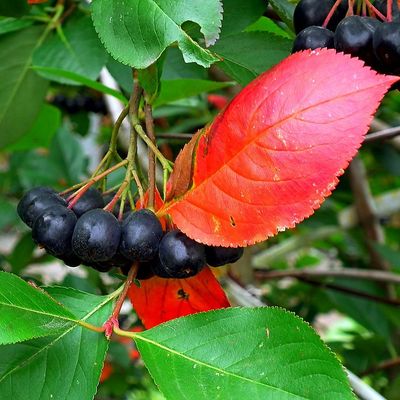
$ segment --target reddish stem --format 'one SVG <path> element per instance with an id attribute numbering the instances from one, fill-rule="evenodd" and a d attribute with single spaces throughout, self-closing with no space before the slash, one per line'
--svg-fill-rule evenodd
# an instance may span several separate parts
<path id="1" fill-rule="evenodd" d="M 387 21 L 386 17 L 377 9 L 376 9 L 370 1 L 371 0 L 364 0 L 367 6 L 368 7 L 371 14 L 371 15 L 375 15 L 379 17 L 382 21 Z M 388 1 L 389 3 L 389 0 Z"/>
<path id="2" fill-rule="evenodd" d="M 322 26 L 325 28 L 326 28 L 335 11 L 336 11 L 340 4 L 342 0 L 336 0 L 336 1 L 332 7 L 330 11 L 324 21 Z"/>
<path id="3" fill-rule="evenodd" d="M 123 160 L 123 161 L 104 171 L 100 174 L 96 176 L 91 179 L 81 188 L 75 192 L 75 193 L 68 197 L 67 201 L 69 202 L 68 208 L 72 208 L 79 200 L 91 186 L 112 172 L 118 169 L 129 162 L 127 160 Z"/>
<path id="4" fill-rule="evenodd" d="M 347 15 L 349 16 L 354 15 L 354 0 L 349 0 L 348 6 L 348 10 L 346 14 Z"/>
<path id="5" fill-rule="evenodd" d="M 122 291 L 118 298 L 112 314 L 108 320 L 103 325 L 106 337 L 109 339 L 112 335 L 114 326 L 119 328 L 119 324 L 118 319 L 122 306 L 127 296 L 130 287 L 137 274 L 138 268 L 138 263 L 134 262 L 129 272 Z"/>
<path id="6" fill-rule="evenodd" d="M 112 212 L 114 208 L 116 203 L 117 203 L 128 184 L 128 181 L 124 181 L 121 185 L 117 192 L 112 199 L 104 208 L 105 211 L 109 211 Z"/>
<path id="7" fill-rule="evenodd" d="M 387 16 L 386 14 L 387 20 L 388 22 L 392 22 L 392 12 L 393 0 L 387 0 Z"/>

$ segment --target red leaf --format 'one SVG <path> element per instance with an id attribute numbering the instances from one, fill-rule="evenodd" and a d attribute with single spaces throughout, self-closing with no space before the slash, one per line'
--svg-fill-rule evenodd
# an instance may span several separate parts
<path id="1" fill-rule="evenodd" d="M 147 329 L 169 320 L 179 317 L 199 312 L 228 307 L 230 306 L 225 294 L 217 280 L 207 266 L 197 275 L 187 279 L 165 279 L 157 277 L 142 281 L 140 288 L 135 285 L 131 286 L 128 294 L 133 306 L 142 322 Z"/>
<path id="2" fill-rule="evenodd" d="M 357 59 L 328 49 L 295 53 L 256 79 L 243 90 L 202 134 L 196 152 L 192 186 L 184 195 L 165 204 L 159 215 L 170 214 L 175 224 L 187 235 L 205 244 L 230 246 L 246 246 L 263 240 L 293 226 L 312 214 L 335 187 L 341 174 L 355 154 L 363 139 L 373 115 L 386 91 L 399 78 L 377 74 Z"/>
<path id="3" fill-rule="evenodd" d="M 197 146 L 198 142 L 198 138 L 202 131 L 198 131 L 192 138 L 183 148 L 176 159 L 173 171 L 168 182 L 169 184 L 167 188 L 168 191 L 166 196 L 167 200 L 183 195 L 189 188 L 192 182 L 193 166 L 193 152 Z"/>

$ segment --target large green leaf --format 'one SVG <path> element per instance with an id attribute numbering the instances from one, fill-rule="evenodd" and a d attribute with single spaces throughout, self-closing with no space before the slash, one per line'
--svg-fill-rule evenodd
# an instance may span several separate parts
<path id="1" fill-rule="evenodd" d="M 76 318 L 73 314 L 58 303 L 42 290 L 33 287 L 20 278 L 15 275 L 4 272 L 0 272 L 0 344 L 7 344 L 53 334 L 57 332 L 63 331 L 75 323 Z"/>
<path id="2" fill-rule="evenodd" d="M 223 18 L 221 32 L 221 37 L 241 32 L 243 30 L 252 23 L 256 21 L 264 12 L 267 6 L 267 1 L 263 0 L 223 0 Z"/>
<path id="3" fill-rule="evenodd" d="M 269 0 L 270 4 L 275 11 L 282 20 L 283 21 L 292 29 L 293 29 L 293 17 L 295 6 L 295 5 L 287 0 Z"/>
<path id="4" fill-rule="evenodd" d="M 49 160 L 53 162 L 57 169 L 60 177 L 64 179 L 67 184 L 71 185 L 81 180 L 85 175 L 87 164 L 87 159 L 78 140 L 72 133 L 67 125 L 65 125 L 59 129 L 50 147 L 50 151 Z"/>
<path id="5" fill-rule="evenodd" d="M 218 64 L 225 72 L 239 83 L 243 85 L 247 84 L 261 73 L 273 66 L 289 55 L 292 45 L 292 41 L 286 38 L 272 34 L 268 32 L 244 32 L 237 34 L 228 36 L 218 41 L 212 50 L 224 60 Z"/>
<path id="6" fill-rule="evenodd" d="M 20 30 L 21 29 L 25 28 L 33 24 L 33 20 L 18 19 L 10 17 L 6 18 L 4 18 L 0 19 L 0 35 L 11 32 Z"/>
<path id="7" fill-rule="evenodd" d="M 0 45 L 0 58 L 1 62 L 0 69 L 0 133 L 0 148 L 14 142 L 30 129 L 40 111 L 42 99 L 44 98 L 48 85 L 47 81 L 39 77 L 34 71 L 30 70 L 30 65 L 33 51 L 40 41 L 42 32 L 41 28 L 36 27 L 32 27 L 27 29 L 3 36 Z"/>
<path id="8" fill-rule="evenodd" d="M 204 0 L 197 2 L 190 0 L 94 0 L 92 4 L 92 16 L 95 28 L 104 45 L 113 58 L 132 67 L 140 69 L 146 68 L 157 60 L 166 48 L 176 41 L 186 62 L 193 62 L 206 67 L 219 60 L 193 40 L 181 27 L 184 22 L 189 21 L 197 23 L 200 27 L 207 46 L 214 43 L 218 37 L 222 18 L 222 8 L 220 0 Z"/>
<path id="9" fill-rule="evenodd" d="M 108 342 L 103 335 L 75 325 L 60 334 L 13 345 L 0 346 L 0 397 L 5 399 L 20 400 L 92 400 L 95 394 L 105 355 L 108 346 Z M 107 318 L 111 311 L 111 301 L 113 296 L 102 297 L 88 294 L 71 289 L 60 288 L 45 288 L 51 295 L 71 310 L 74 314 L 92 324 L 101 325 Z"/>
<path id="10" fill-rule="evenodd" d="M 126 105 L 128 101 L 122 93 L 109 87 L 102 84 L 94 80 L 89 79 L 81 75 L 63 69 L 47 67 L 41 67 L 37 66 L 31 68 L 37 71 L 44 73 L 49 79 L 58 80 L 63 80 L 63 79 L 80 84 L 109 95 L 113 96 L 121 101 Z"/>
<path id="11" fill-rule="evenodd" d="M 44 103 L 36 120 L 30 130 L 20 139 L 6 148 L 7 151 L 15 151 L 28 150 L 40 147 L 48 147 L 53 137 L 61 123 L 61 112 L 55 107 Z"/>
<path id="12" fill-rule="evenodd" d="M 0 15 L 2 16 L 19 17 L 29 12 L 29 6 L 27 0 L 4 0 L 0 1 Z"/>
<path id="13" fill-rule="evenodd" d="M 161 90 L 159 96 L 155 102 L 155 106 L 158 106 L 189 97 L 197 95 L 202 93 L 207 92 L 218 90 L 232 85 L 232 82 L 216 82 L 207 80 L 193 79 L 180 79 L 174 80 L 161 81 Z"/>
<path id="14" fill-rule="evenodd" d="M 92 80 L 96 80 L 103 66 L 106 64 L 108 56 L 97 36 L 89 16 L 85 17 L 74 18 L 68 22 L 63 31 L 64 36 L 60 37 L 57 33 L 50 37 L 34 52 L 33 59 L 33 65 L 43 67 L 60 69 L 78 74 Z M 38 72 L 45 77 L 63 83 L 75 84 L 75 81 L 53 74 L 47 74 L 44 69 Z"/>
<path id="15" fill-rule="evenodd" d="M 166 397 L 173 400 L 228 399 L 254 400 L 258 399 L 281 400 L 303 399 L 314 400 L 337 400 L 354 399 L 345 374 L 339 362 L 310 327 L 298 317 L 280 308 L 251 308 L 226 309 L 197 314 L 171 321 L 139 334 L 135 335 L 135 340 L 145 363 L 159 387 Z"/>

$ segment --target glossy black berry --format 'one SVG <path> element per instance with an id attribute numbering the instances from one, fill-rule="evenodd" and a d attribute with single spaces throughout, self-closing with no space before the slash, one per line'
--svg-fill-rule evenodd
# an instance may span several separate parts
<path id="1" fill-rule="evenodd" d="M 335 0 L 300 0 L 295 9 L 293 19 L 295 31 L 297 33 L 310 26 L 322 26 L 325 19 L 335 3 Z M 334 31 L 339 22 L 346 16 L 348 0 L 343 0 L 338 8 L 332 16 L 327 26 L 328 29 Z"/>
<path id="2" fill-rule="evenodd" d="M 32 228 L 32 237 L 35 242 L 46 249 L 51 255 L 60 256 L 70 254 L 72 250 L 71 243 L 72 236 L 77 220 L 76 215 L 69 209 L 61 205 L 54 205 L 43 212 L 35 221 Z"/>
<path id="3" fill-rule="evenodd" d="M 52 189 L 44 187 L 38 187 L 29 191 L 23 196 L 18 205 L 17 210 L 18 214 L 24 223 L 31 227 L 32 227 L 37 217 L 41 215 L 46 209 L 57 204 L 65 206 L 67 205 L 66 201 L 60 196 L 53 191 Z"/>
<path id="4" fill-rule="evenodd" d="M 104 201 L 103 197 L 97 189 L 90 187 L 83 195 L 72 208 L 76 215 L 79 217 L 85 213 L 90 210 L 104 207 Z"/>
<path id="5" fill-rule="evenodd" d="M 206 260 L 207 264 L 213 267 L 217 267 L 225 265 L 229 263 L 233 263 L 237 261 L 242 257 L 244 250 L 243 248 L 222 247 L 218 246 L 206 246 Z"/>
<path id="6" fill-rule="evenodd" d="M 185 278 L 196 275 L 201 270 L 205 264 L 205 246 L 191 239 L 181 232 L 177 230 L 173 230 L 164 235 L 160 243 L 159 254 L 160 262 L 166 273 L 172 277 L 177 278 Z"/>
<path id="7" fill-rule="evenodd" d="M 376 56 L 382 64 L 385 70 L 389 73 L 400 74 L 400 23 L 382 23 L 376 30 L 373 39 L 373 48 Z"/>
<path id="8" fill-rule="evenodd" d="M 373 37 L 376 30 L 382 24 L 377 19 L 369 17 L 349 16 L 342 20 L 337 27 L 334 39 L 335 43 L 335 47 L 337 51 L 346 53 L 359 58 L 366 62 L 369 65 L 373 66 L 377 64 L 373 49 Z"/>
<path id="9" fill-rule="evenodd" d="M 318 48 L 334 48 L 334 33 L 328 29 L 318 26 L 311 26 L 306 28 L 299 32 L 295 39 L 292 50 L 292 53 L 303 50 L 310 49 L 314 50 Z"/>
<path id="10" fill-rule="evenodd" d="M 152 211 L 145 209 L 129 214 L 122 222 L 121 235 L 121 240 L 119 249 L 122 255 L 133 261 L 138 261 L 142 262 L 149 261 L 156 257 L 158 253 L 158 249 L 163 233 L 161 224 L 156 216 Z"/>
<path id="11" fill-rule="evenodd" d="M 78 220 L 73 233 L 72 240 L 72 247 L 75 254 L 84 261 L 88 263 L 95 262 L 101 262 L 109 260 L 116 254 L 120 239 L 121 233 L 120 224 L 113 214 L 102 209 L 95 209 L 89 211 L 81 216 Z"/>
<path id="12" fill-rule="evenodd" d="M 79 266 L 82 262 L 81 259 L 74 254 L 71 248 L 71 251 L 65 254 L 58 256 L 58 258 L 62 260 L 65 264 L 66 265 L 70 267 L 75 267 Z"/>

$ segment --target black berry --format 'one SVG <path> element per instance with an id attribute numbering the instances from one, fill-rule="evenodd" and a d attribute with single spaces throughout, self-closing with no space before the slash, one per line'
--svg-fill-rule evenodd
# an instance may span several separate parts
<path id="1" fill-rule="evenodd" d="M 334 40 L 336 50 L 358 57 L 364 61 L 369 65 L 374 66 L 377 64 L 373 49 L 373 37 L 376 30 L 382 24 L 377 19 L 369 17 L 349 16 L 342 20 L 337 27 Z"/>
<path id="2" fill-rule="evenodd" d="M 102 209 L 95 209 L 87 212 L 79 218 L 74 230 L 72 238 L 72 246 L 74 253 L 84 261 L 89 263 L 94 262 L 101 262 L 109 260 L 116 254 L 120 239 L 121 233 L 120 224 L 113 214 Z"/>
<path id="3" fill-rule="evenodd" d="M 60 256 L 57 257 L 62 260 L 67 266 L 72 267 L 76 267 L 80 265 L 81 263 L 81 262 L 80 258 L 75 255 L 72 251 L 72 250 L 66 254 L 63 254 Z"/>
<path id="4" fill-rule="evenodd" d="M 181 232 L 177 230 L 173 230 L 164 235 L 160 243 L 159 252 L 160 264 L 168 275 L 175 278 L 185 278 L 196 275 L 201 270 L 205 264 L 205 246 L 191 239 Z"/>
<path id="5" fill-rule="evenodd" d="M 41 215 L 46 209 L 57 204 L 65 206 L 67 205 L 66 201 L 62 197 L 55 193 L 52 189 L 44 187 L 38 187 L 29 191 L 23 196 L 18 205 L 17 211 L 22 221 L 30 227 L 32 227 L 37 217 Z"/>
<path id="6" fill-rule="evenodd" d="M 334 48 L 334 33 L 328 29 L 318 26 L 311 26 L 306 28 L 299 32 L 295 39 L 292 50 L 292 53 L 302 50 L 309 49 L 313 50 L 319 48 Z"/>
<path id="7" fill-rule="evenodd" d="M 70 254 L 72 250 L 71 243 L 72 236 L 77 220 L 77 218 L 71 210 L 61 205 L 55 205 L 45 210 L 45 211 L 36 219 L 32 229 L 32 237 L 35 242 L 46 249 L 51 255 L 60 256 Z"/>
<path id="8" fill-rule="evenodd" d="M 143 262 L 151 260 L 157 256 L 159 244 L 163 234 L 162 227 L 157 217 L 152 211 L 145 209 L 139 211 L 130 213 L 122 222 L 120 249 L 121 254 L 130 260 Z"/>
<path id="9" fill-rule="evenodd" d="M 233 263 L 239 260 L 242 256 L 244 251 L 243 248 L 237 248 L 214 246 L 206 246 L 206 260 L 207 264 L 213 267 L 217 267 L 225 265 L 229 263 Z"/>
<path id="10" fill-rule="evenodd" d="M 105 204 L 104 203 L 103 197 L 97 189 L 90 187 L 83 195 L 72 208 L 76 215 L 79 217 L 89 210 L 100 208 L 103 208 Z"/>
<path id="11" fill-rule="evenodd" d="M 316 25 L 321 26 L 335 2 L 335 0 L 300 0 L 295 9 L 293 19 L 295 31 L 297 33 L 310 26 Z M 328 29 L 334 31 L 339 22 L 344 18 L 347 11 L 347 0 L 343 0 L 338 8 L 332 16 L 327 26 Z"/>
<path id="12" fill-rule="evenodd" d="M 376 30 L 373 39 L 373 47 L 375 55 L 383 65 L 384 69 L 389 73 L 400 74 L 400 23 L 382 23 Z"/>

